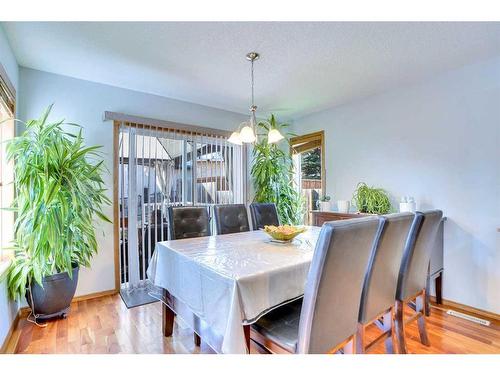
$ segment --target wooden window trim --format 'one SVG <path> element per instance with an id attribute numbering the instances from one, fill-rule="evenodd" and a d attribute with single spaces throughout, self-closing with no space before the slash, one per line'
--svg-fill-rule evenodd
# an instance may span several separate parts
<path id="1" fill-rule="evenodd" d="M 326 196 L 326 169 L 325 148 L 324 131 L 323 130 L 311 133 L 297 136 L 290 138 L 290 151 L 292 155 L 296 153 L 300 153 L 308 151 L 318 147 L 322 148 L 321 149 L 321 178 L 322 194 Z"/>
<path id="2" fill-rule="evenodd" d="M 7 73 L 2 64 L 0 64 L 0 97 L 5 103 L 7 108 L 11 113 L 13 117 L 15 114 L 16 95 L 16 91 L 12 83 L 8 77 Z"/>
<path id="3" fill-rule="evenodd" d="M 10 118 L 14 118 L 16 107 L 15 97 L 16 99 L 16 92 L 14 87 L 8 77 L 4 67 L 0 63 L 0 104 Z M 6 251 L 3 249 L 0 253 L 0 271 L 4 272 L 14 255 L 12 250 Z M 8 120 L 7 122 L 0 124 L 0 126 L 6 126 L 8 123 L 12 128 L 12 136 L 15 136 L 15 126 L 13 122 L 10 125 Z M 0 167 L 0 174 L 4 174 L 2 170 L 7 164 L 3 158 L 7 155 L 2 155 L 2 164 Z M 0 175 L 0 188 L 3 188 L 6 183 L 3 179 L 3 175 Z M 3 206 L 5 202 L 2 201 L 1 205 Z M 0 214 L 4 213 L 7 211 L 2 211 Z M 2 133 L 5 129 L 1 129 Z M 0 191 L 0 195 L 4 193 Z M 0 237 L 4 234 L 0 234 Z"/>
<path id="4" fill-rule="evenodd" d="M 130 127 L 134 127 L 141 128 L 145 126 L 151 126 L 182 134 L 229 137 L 231 135 L 231 131 L 205 127 L 200 126 L 155 119 L 113 112 L 105 111 L 103 120 L 106 121 L 120 122 L 125 124 Z"/>

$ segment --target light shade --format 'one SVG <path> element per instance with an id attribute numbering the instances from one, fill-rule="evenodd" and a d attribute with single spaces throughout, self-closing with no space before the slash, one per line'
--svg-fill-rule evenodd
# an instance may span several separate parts
<path id="1" fill-rule="evenodd" d="M 253 143 L 256 139 L 256 137 L 254 131 L 252 127 L 248 125 L 247 125 L 243 127 L 240 132 L 240 138 L 242 142 L 249 143 Z"/>
<path id="2" fill-rule="evenodd" d="M 242 141 L 239 132 L 236 131 L 232 133 L 228 140 L 228 142 L 238 145 L 242 145 Z"/>
<path id="3" fill-rule="evenodd" d="M 278 129 L 271 129 L 268 134 L 268 143 L 275 143 L 285 138 L 284 137 L 281 133 L 280 133 Z"/>

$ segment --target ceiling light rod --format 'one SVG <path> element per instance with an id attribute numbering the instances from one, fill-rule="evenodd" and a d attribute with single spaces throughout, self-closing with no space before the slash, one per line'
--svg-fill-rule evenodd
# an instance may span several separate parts
<path id="1" fill-rule="evenodd" d="M 246 143 L 253 143 L 257 140 L 255 129 L 257 125 L 256 115 L 255 114 L 257 107 L 254 101 L 254 61 L 258 60 L 260 57 L 259 53 L 255 52 L 250 52 L 246 54 L 246 59 L 251 62 L 251 95 L 250 120 L 241 124 L 236 131 L 233 132 L 228 140 L 228 142 L 239 145 Z M 274 143 L 284 138 L 283 137 L 278 129 L 270 129 L 268 136 L 268 143 Z"/>
<path id="2" fill-rule="evenodd" d="M 247 61 L 248 59 L 251 63 L 251 105 L 252 103 L 250 110 L 254 112 L 256 111 L 257 107 L 254 103 L 254 61 L 259 59 L 260 55 L 256 52 L 251 52 L 246 55 Z"/>
<path id="3" fill-rule="evenodd" d="M 243 143 L 252 143 L 256 141 L 256 133 L 255 129 L 256 125 L 256 118 L 255 114 L 257 107 L 254 101 L 254 61 L 259 58 L 259 54 L 256 52 L 251 52 L 246 55 L 247 60 L 251 62 L 251 96 L 250 119 L 241 129 L 239 133 L 240 138 Z"/>

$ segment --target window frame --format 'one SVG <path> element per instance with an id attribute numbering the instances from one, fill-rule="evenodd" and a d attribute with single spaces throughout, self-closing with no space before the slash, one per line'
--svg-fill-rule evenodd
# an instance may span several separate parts
<path id="1" fill-rule="evenodd" d="M 322 148 L 321 149 L 321 186 L 322 194 L 326 196 L 326 170 L 325 147 L 325 143 L 324 130 L 297 136 L 290 138 L 290 151 L 291 155 L 308 151 L 312 150 L 318 147 Z"/>
<path id="2" fill-rule="evenodd" d="M 0 65 L 0 104 L 12 120 L 0 124 L 2 127 L 8 124 L 12 127 L 11 131 L 12 137 L 15 137 L 15 124 L 13 120 L 15 118 L 16 108 L 16 90 L 8 77 L 7 73 L 1 63 Z M 0 146 L 0 207 L 9 206 L 15 195 L 15 189 L 12 193 L 12 197 L 9 198 L 11 202 L 3 203 L 3 188 L 8 184 L 13 183 L 14 174 L 13 165 L 10 172 L 11 176 L 7 178 L 7 182 L 3 181 L 3 169 L 6 155 L 4 154 L 5 148 Z M 0 263 L 9 262 L 14 255 L 12 251 L 6 252 L 4 248 L 3 238 L 3 219 L 1 219 L 0 238 Z M 8 214 L 8 211 L 0 210 L 0 215 Z M 3 143 L 6 139 L 3 139 L 3 134 L 0 134 L 0 139 Z M 3 133 L 3 127 L 0 131 Z M 12 221 L 16 218 L 13 216 Z M 14 229 L 12 226 L 12 232 Z"/>

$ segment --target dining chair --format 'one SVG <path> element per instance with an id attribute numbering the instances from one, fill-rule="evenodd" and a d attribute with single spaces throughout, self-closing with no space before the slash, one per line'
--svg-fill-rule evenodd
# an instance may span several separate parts
<path id="1" fill-rule="evenodd" d="M 207 207 L 198 207 L 170 206 L 168 209 L 168 224 L 171 240 L 210 236 L 211 234 L 210 219 Z"/>
<path id="2" fill-rule="evenodd" d="M 232 233 L 245 232 L 250 230 L 246 208 L 244 204 L 230 204 L 226 205 L 214 205 L 214 213 L 216 225 L 217 234 L 228 234 Z"/>
<path id="3" fill-rule="evenodd" d="M 172 240 L 211 236 L 210 219 L 207 207 L 200 207 L 170 206 L 168 209 L 168 224 L 170 235 Z M 201 344 L 201 338 L 195 331 L 193 335 L 195 345 L 200 346 Z M 200 321 L 197 316 L 194 321 L 195 326 L 200 326 Z"/>
<path id="4" fill-rule="evenodd" d="M 256 230 L 264 228 L 264 226 L 269 225 L 279 226 L 280 224 L 276 206 L 274 203 L 253 203 L 249 205 L 251 217 L 253 230 Z"/>
<path id="5" fill-rule="evenodd" d="M 429 347 L 430 345 L 426 329 L 426 303 L 425 303 L 427 280 L 429 265 L 430 260 L 436 239 L 437 232 L 442 218 L 442 211 L 438 210 L 431 210 L 425 212 L 419 213 L 422 217 L 420 221 L 412 223 L 417 227 L 412 230 L 412 234 L 408 240 L 404 254 L 398 278 L 398 283 L 396 293 L 395 322 L 395 328 L 398 345 L 398 352 L 403 354 L 407 353 L 404 330 L 406 325 L 417 319 L 420 339 L 421 343 Z M 404 307 L 409 306 L 414 314 L 407 319 L 404 316 Z"/>
<path id="6" fill-rule="evenodd" d="M 378 216 L 324 223 L 322 228 L 315 249 L 307 280 L 303 299 L 294 302 L 275 309 L 258 320 L 251 328 L 251 338 L 262 347 L 273 353 L 334 353 L 342 349 L 344 353 L 355 352 L 355 340 L 363 281 L 372 254 L 376 249 L 383 226 L 386 219 Z"/>
<path id="7" fill-rule="evenodd" d="M 411 229 L 415 230 L 417 226 L 412 224 L 416 221 L 420 222 L 422 215 L 410 213 L 384 215 L 386 221 L 380 239 L 377 251 L 373 255 L 365 276 L 363 289 L 361 297 L 358 328 L 356 337 L 357 353 L 365 353 L 374 345 L 385 339 L 386 353 L 393 353 L 395 346 L 395 334 L 393 322 L 395 299 L 399 273 L 407 240 L 411 234 Z M 368 343 L 366 339 L 366 329 L 373 324 L 382 332 L 374 339 Z"/>
<path id="8" fill-rule="evenodd" d="M 153 254 L 155 249 L 156 243 L 168 240 L 168 231 L 167 224 L 163 225 L 159 223 L 151 223 L 144 226 L 144 231 L 138 229 L 139 256 L 139 260 L 140 278 L 142 279 L 146 278 L 143 271 L 148 269 L 149 265 L 149 261 Z M 143 268 L 143 263 L 145 264 Z"/>

